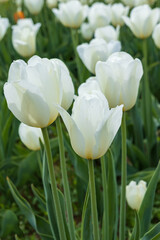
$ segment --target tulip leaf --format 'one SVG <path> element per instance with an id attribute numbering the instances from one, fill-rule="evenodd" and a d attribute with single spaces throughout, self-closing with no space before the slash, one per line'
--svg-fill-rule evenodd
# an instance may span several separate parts
<path id="1" fill-rule="evenodd" d="M 30 205 L 19 193 L 17 189 L 10 179 L 8 178 L 7 177 L 8 184 L 11 191 L 12 195 L 20 209 L 23 214 L 24 214 L 28 221 L 35 230 L 40 236 L 42 239 L 43 240 L 53 240 L 54 238 L 52 236 L 49 224 L 47 220 L 37 215 L 35 215 Z"/>
<path id="2" fill-rule="evenodd" d="M 146 192 L 140 208 L 139 210 L 139 214 L 141 233 L 140 237 L 141 237 L 148 231 L 151 219 L 152 213 L 153 204 L 154 200 L 155 193 L 157 184 L 160 178 L 160 161 L 148 185 L 147 190 Z M 135 230 L 134 228 L 133 232 L 132 237 L 134 235 Z M 131 236 L 131 240 L 132 238 Z"/>
<path id="3" fill-rule="evenodd" d="M 82 217 L 81 230 L 81 240 L 87 239 L 88 240 L 93 240 L 93 232 L 91 218 L 91 204 L 89 192 L 89 185 L 87 188 L 86 195 L 84 201 L 82 213 Z"/>
<path id="4" fill-rule="evenodd" d="M 115 169 L 115 165 L 113 156 L 111 150 L 109 150 L 108 155 L 107 163 L 108 177 L 108 201 L 109 219 L 109 233 L 110 239 L 117 239 L 116 238 L 117 234 L 118 220 L 118 215 L 117 190 L 116 176 Z M 114 235 L 114 238 L 113 237 Z"/>
<path id="5" fill-rule="evenodd" d="M 154 240 L 152 239 L 156 240 L 156 238 L 158 235 L 160 240 L 160 223 L 157 223 L 155 226 L 146 233 L 145 234 L 141 239 L 142 240 L 152 240 L 150 239 Z"/>
<path id="6" fill-rule="evenodd" d="M 44 210 L 46 210 L 46 204 L 44 195 L 32 184 L 31 186 L 32 190 L 32 191 L 34 194 L 36 198 L 37 198 L 41 205 Z"/>
<path id="7" fill-rule="evenodd" d="M 6 210 L 4 214 L 3 213 L 3 217 L 1 223 L 1 231 L 0 236 L 2 237 L 6 237 L 16 232 L 20 234 L 22 233 L 19 227 L 19 224 L 18 219 L 14 212 L 10 210 Z"/>

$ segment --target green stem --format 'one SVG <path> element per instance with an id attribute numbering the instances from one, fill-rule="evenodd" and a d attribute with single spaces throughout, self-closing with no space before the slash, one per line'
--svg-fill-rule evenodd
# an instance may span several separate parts
<path id="1" fill-rule="evenodd" d="M 143 109 L 144 125 L 147 141 L 147 147 L 146 145 L 148 164 L 150 160 L 150 154 L 152 138 L 152 103 L 150 90 L 149 86 L 148 71 L 148 65 L 147 60 L 148 62 L 147 45 L 147 41 L 145 38 L 143 41 L 143 63 L 144 73 L 142 85 L 142 99 Z"/>
<path id="2" fill-rule="evenodd" d="M 50 179 L 51 183 L 51 187 L 53 199 L 55 206 L 56 215 L 57 219 L 58 228 L 59 230 L 60 240 L 66 240 L 66 237 L 64 225 L 62 213 L 60 203 L 57 189 L 55 176 L 53 164 L 51 151 L 49 139 L 47 128 L 43 128 L 42 131 L 43 136 L 44 140 L 44 142 L 47 158 L 49 174 Z"/>
<path id="3" fill-rule="evenodd" d="M 69 186 L 67 174 L 67 169 L 65 155 L 64 144 L 63 139 L 62 128 L 60 120 L 60 117 L 58 117 L 56 121 L 56 125 L 59 142 L 60 157 L 60 161 L 62 174 L 63 183 L 64 191 L 66 202 L 67 212 L 69 224 L 69 228 L 70 232 L 71 240 L 75 240 L 76 239 L 75 234 L 74 224 L 73 215 L 72 204 L 71 199 Z"/>
<path id="4" fill-rule="evenodd" d="M 73 46 L 74 49 L 75 59 L 77 67 L 78 74 L 78 78 L 81 84 L 83 82 L 81 68 L 81 64 L 79 56 L 77 52 L 78 40 L 78 30 L 76 29 L 72 29 L 71 27 L 71 34 Z"/>
<path id="5" fill-rule="evenodd" d="M 102 177 L 103 193 L 103 204 L 104 208 L 103 223 L 103 238 L 101 239 L 107 240 L 105 239 L 109 240 L 110 239 L 109 236 L 109 231 L 108 226 L 109 228 L 109 223 L 108 206 L 108 202 L 107 185 L 107 176 L 106 172 L 105 157 L 103 157 L 105 156 L 101 157 L 101 161 Z"/>
<path id="6" fill-rule="evenodd" d="M 89 185 L 88 185 L 85 197 L 83 207 L 82 214 L 81 229 L 81 238 L 79 239 L 83 240 L 84 225 L 85 218 L 88 204 L 89 198 Z"/>
<path id="7" fill-rule="evenodd" d="M 100 238 L 99 239 L 99 234 L 98 217 L 97 208 L 96 193 L 95 184 L 94 169 L 94 165 L 93 160 L 88 160 L 89 179 L 90 191 L 91 204 L 92 214 L 93 228 L 93 232 L 94 240 L 99 240 Z"/>
<path id="8" fill-rule="evenodd" d="M 124 240 L 125 238 L 125 233 L 126 215 L 126 188 L 127 170 L 127 161 L 126 156 L 127 158 L 126 138 L 126 124 L 125 113 L 124 111 L 123 115 L 121 127 L 122 141 L 122 154 L 121 171 L 121 193 L 120 210 L 120 240 Z"/>

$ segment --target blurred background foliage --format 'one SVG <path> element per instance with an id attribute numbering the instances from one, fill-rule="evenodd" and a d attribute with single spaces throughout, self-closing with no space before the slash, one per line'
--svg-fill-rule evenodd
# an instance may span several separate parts
<path id="1" fill-rule="evenodd" d="M 11 39 L 13 31 L 9 28 L 6 35 L 0 43 L 0 239 L 7 240 L 12 240 L 17 233 L 17 239 L 34 240 L 40 238 L 34 231 L 14 201 L 7 184 L 6 177 L 8 176 L 16 186 L 22 196 L 27 200 L 38 215 L 46 217 L 46 212 L 39 200 L 35 191 L 38 191 L 44 196 L 41 175 L 41 155 L 40 151 L 34 152 L 29 151 L 21 142 L 18 135 L 18 130 L 19 122 L 8 109 L 3 93 L 3 85 L 7 80 L 9 67 L 13 60 L 23 58 L 17 54 L 13 48 Z M 128 181 L 133 180 L 137 181 L 142 179 L 148 182 L 151 177 L 160 157 L 160 79 L 160 52 L 155 46 L 151 37 L 147 41 L 149 54 L 149 76 L 153 102 L 152 109 L 152 114 L 154 122 L 154 132 L 151 152 L 152 158 L 150 164 L 146 160 L 146 146 L 140 106 L 141 96 L 141 88 L 139 92 L 139 99 L 135 107 L 127 113 L 127 143 L 128 157 L 127 155 L 128 164 L 127 168 L 128 174 Z M 42 25 L 37 36 L 37 50 L 36 54 L 41 57 L 54 58 L 61 58 L 69 68 L 74 84 L 76 91 L 79 84 L 70 30 L 58 22 L 51 10 L 45 6 L 40 14 L 36 16 L 32 16 L 23 6 L 23 10 L 25 17 L 31 17 L 35 23 L 40 21 Z M 65 142 L 69 181 L 71 190 L 75 220 L 77 227 L 77 234 L 80 230 L 80 223 L 83 204 L 88 182 L 87 162 L 76 155 L 71 148 L 64 126 Z M 123 26 L 121 29 L 120 40 L 122 44 L 122 49 L 135 57 L 142 59 L 141 40 L 136 39 L 127 27 Z M 53 123 L 49 130 L 54 159 L 54 163 L 58 186 L 63 192 L 62 185 L 62 181 L 60 173 L 58 143 L 56 129 Z M 112 145 L 112 150 L 114 155 L 116 167 L 117 180 L 120 184 L 121 148 L 121 134 L 119 131 Z M 16 13 L 16 7 L 12 0 L 5 3 L 0 3 L 0 16 L 9 18 L 11 26 L 15 24 L 14 14 Z M 102 185 L 100 169 L 100 162 L 95 160 L 96 168 L 96 181 L 97 193 L 99 216 L 102 217 Z M 158 184 L 152 218 L 152 223 L 154 224 L 160 221 L 160 184 Z M 134 215 L 132 210 L 127 207 L 127 223 L 128 231 L 134 224 Z M 91 75 L 82 63 L 81 63 L 82 75 L 84 81 Z M 79 43 L 85 42 L 79 32 Z M 160 7 L 160 1 L 158 1 L 155 6 Z M 88 222 L 88 231 L 91 225 Z"/>

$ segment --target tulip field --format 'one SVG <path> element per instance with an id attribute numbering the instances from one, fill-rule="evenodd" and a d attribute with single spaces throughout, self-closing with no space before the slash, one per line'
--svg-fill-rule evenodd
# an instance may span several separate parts
<path id="1" fill-rule="evenodd" d="M 0 240 L 160 240 L 160 0 L 28 0 L 0 0 Z"/>

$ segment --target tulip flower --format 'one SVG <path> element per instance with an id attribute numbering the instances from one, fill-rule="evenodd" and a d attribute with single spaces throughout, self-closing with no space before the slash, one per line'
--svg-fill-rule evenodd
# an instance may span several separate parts
<path id="1" fill-rule="evenodd" d="M 96 77 L 91 77 L 87 79 L 86 82 L 81 84 L 78 89 L 78 94 L 79 96 L 87 93 L 90 93 L 95 90 L 95 91 L 99 91 L 101 92 L 100 86 L 98 81 L 97 81 Z"/>
<path id="2" fill-rule="evenodd" d="M 43 143 L 43 138 L 42 133 L 40 128 L 31 127 L 26 125 L 23 123 L 21 123 L 19 127 L 19 136 L 21 140 L 26 147 L 31 150 L 39 150 L 40 148 L 40 139 Z"/>
<path id="3" fill-rule="evenodd" d="M 8 28 L 10 24 L 9 25 L 9 20 L 6 18 L 4 18 L 0 17 L 0 42 L 2 40 L 5 35 Z"/>
<path id="4" fill-rule="evenodd" d="M 72 146 L 75 152 L 80 156 L 87 159 L 95 159 L 99 158 L 104 155 L 107 150 L 111 144 L 121 124 L 122 114 L 122 105 L 110 110 L 109 111 L 108 101 L 102 93 L 98 91 L 93 91 L 89 94 L 87 93 L 77 97 L 74 103 L 71 116 L 62 108 L 58 106 L 58 110 L 63 119 L 69 134 Z"/>
<path id="5" fill-rule="evenodd" d="M 126 111 L 132 108 L 135 104 L 137 97 L 140 80 L 143 74 L 143 70 L 141 61 L 140 60 L 136 58 L 135 61 L 128 53 L 122 52 L 116 52 L 118 53 L 113 53 L 107 60 L 106 62 L 101 62 L 99 61 L 96 66 L 96 74 L 97 80 L 98 80 L 102 91 L 106 97 L 108 101 L 111 108 L 115 107 L 118 105 L 124 104 L 124 111 Z"/>
<path id="6" fill-rule="evenodd" d="M 114 52 L 116 52 L 120 51 L 121 47 L 121 43 L 118 41 L 112 41 L 108 43 L 106 43 L 106 41 L 102 39 L 92 39 L 89 44 L 87 43 L 82 44 L 77 47 L 77 50 L 80 57 L 84 64 L 90 72 L 95 73 L 95 67 L 97 62 L 100 61 L 106 61 L 109 56 Z"/>
<path id="7" fill-rule="evenodd" d="M 146 182 L 141 180 L 137 185 L 135 181 L 131 181 L 126 187 L 126 196 L 127 202 L 130 207 L 135 210 L 139 210 L 145 194 L 147 189 L 146 184 Z"/>
<path id="8" fill-rule="evenodd" d="M 46 3 L 47 7 L 51 9 L 57 7 L 58 1 L 59 0 L 46 0 Z"/>
<path id="9" fill-rule="evenodd" d="M 152 37 L 156 46 L 158 47 L 156 48 L 160 48 L 160 24 L 157 24 L 153 32 Z"/>
<path id="10" fill-rule="evenodd" d="M 36 15 L 40 13 L 42 9 L 44 4 L 44 0 L 24 0 L 24 3 L 26 7 L 31 14 Z"/>
<path id="11" fill-rule="evenodd" d="M 110 6 L 111 5 L 107 5 L 103 3 L 97 3 L 99 2 L 95 3 L 90 7 L 88 15 L 88 19 L 90 24 L 94 30 L 99 27 L 103 27 L 109 24 L 111 20 L 111 16 L 110 11 L 111 13 Z"/>
<path id="12" fill-rule="evenodd" d="M 21 60 L 17 60 L 12 63 L 9 70 L 8 82 L 4 86 L 4 91 L 5 97 L 7 101 L 8 107 L 18 120 L 30 126 L 35 127 L 42 128 L 46 127 L 52 123 L 57 118 L 58 112 L 54 104 L 61 104 L 62 96 L 62 85 L 61 80 L 63 77 L 61 71 L 61 66 L 56 61 L 38 57 L 39 56 L 33 56 L 28 62 L 28 64 Z"/>
<path id="13" fill-rule="evenodd" d="M 36 23 L 34 26 L 32 19 L 19 19 L 16 26 L 15 24 L 12 28 L 13 29 L 12 36 L 12 41 L 14 48 L 21 56 L 25 57 L 29 57 L 36 53 L 36 36 L 41 25 L 40 23 Z"/>
<path id="14" fill-rule="evenodd" d="M 52 62 L 53 60 L 53 65 L 55 61 L 60 67 L 61 69 L 61 75 L 62 91 L 62 97 L 61 106 L 66 110 L 68 110 L 72 103 L 74 96 L 74 86 L 71 78 L 70 75 L 69 71 L 65 64 L 60 60 L 55 58 L 56 59 L 51 59 Z"/>
<path id="15" fill-rule="evenodd" d="M 150 36 L 151 35 L 154 28 L 159 19 L 159 10 L 158 8 L 154 9 L 152 9 L 147 5 L 144 5 L 136 7 L 131 11 L 130 18 L 123 15 L 123 19 L 126 24 L 137 38 L 144 39 Z"/>
<path id="16" fill-rule="evenodd" d="M 83 6 L 80 2 L 76 0 L 73 0 L 66 3 L 60 3 L 59 5 L 59 9 L 53 9 L 53 12 L 63 25 L 67 27 L 74 28 L 79 28 L 82 23 L 86 17 L 87 15 L 88 10 L 88 6 Z"/>
<path id="17" fill-rule="evenodd" d="M 123 4 L 119 3 L 116 3 L 118 4 L 113 4 L 111 7 L 111 21 L 114 26 L 119 26 L 117 25 L 121 26 L 124 25 L 124 20 L 123 22 L 122 16 L 124 16 L 128 15 L 129 9 L 128 5 L 126 8 Z"/>
<path id="18" fill-rule="evenodd" d="M 105 40 L 107 42 L 109 42 L 113 40 L 118 40 L 119 36 L 119 32 L 120 28 L 118 25 L 116 28 L 116 30 L 113 26 L 109 25 L 105 27 L 97 28 L 95 31 L 95 38 L 101 38 Z"/>
<path id="19" fill-rule="evenodd" d="M 80 27 L 81 33 L 84 39 L 89 40 L 92 38 L 94 32 L 90 24 L 85 22 L 81 24 L 81 29 Z"/>

